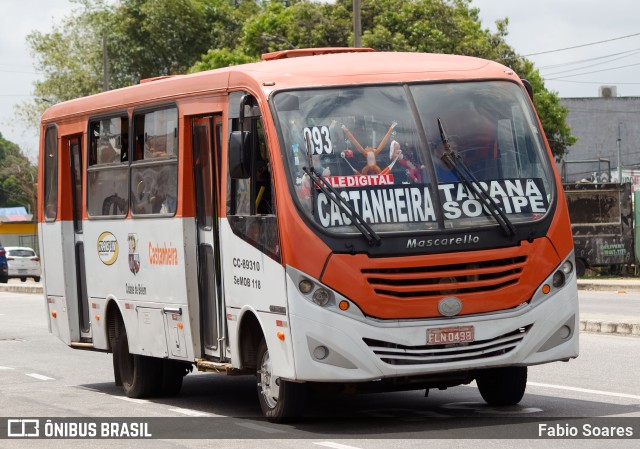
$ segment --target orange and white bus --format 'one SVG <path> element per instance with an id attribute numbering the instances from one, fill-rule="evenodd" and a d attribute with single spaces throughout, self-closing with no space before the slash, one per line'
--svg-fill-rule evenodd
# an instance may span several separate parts
<path id="1" fill-rule="evenodd" d="M 572 236 L 562 187 L 545 137 L 523 81 L 508 67 L 477 58 L 435 54 L 379 53 L 368 49 L 329 48 L 278 52 L 264 55 L 261 62 L 194 74 L 150 79 L 136 85 L 58 104 L 45 111 L 41 124 L 39 229 L 50 331 L 72 348 L 113 353 L 114 379 L 131 398 L 178 393 L 189 370 L 256 375 L 261 409 L 273 422 L 300 415 L 308 387 L 380 390 L 444 388 L 476 381 L 483 398 L 492 405 L 518 404 L 526 390 L 527 366 L 575 358 L 578 354 L 578 307 Z"/>

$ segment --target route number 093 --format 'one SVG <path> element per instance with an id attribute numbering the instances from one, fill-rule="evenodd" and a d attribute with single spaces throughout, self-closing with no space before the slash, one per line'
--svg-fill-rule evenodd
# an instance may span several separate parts
<path id="1" fill-rule="evenodd" d="M 305 141 L 309 143 L 313 155 L 330 154 L 333 152 L 332 142 L 330 136 L 330 131 L 328 126 L 316 126 L 312 127 L 307 127 L 303 130 Z"/>

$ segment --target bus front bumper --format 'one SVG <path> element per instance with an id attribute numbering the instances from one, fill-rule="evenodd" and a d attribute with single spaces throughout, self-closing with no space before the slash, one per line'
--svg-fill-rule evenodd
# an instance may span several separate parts
<path id="1" fill-rule="evenodd" d="M 579 326 L 577 285 L 575 279 L 550 297 L 534 306 L 526 304 L 517 309 L 508 312 L 449 318 L 392 321 L 386 320 L 356 319 L 323 308 L 305 299 L 289 289 L 290 322 L 294 348 L 296 380 L 326 382 L 361 382 L 403 376 L 420 376 L 512 365 L 525 366 L 577 358 Z M 473 343 L 427 346 L 427 336 L 430 329 L 459 327 L 473 325 L 474 339 Z"/>

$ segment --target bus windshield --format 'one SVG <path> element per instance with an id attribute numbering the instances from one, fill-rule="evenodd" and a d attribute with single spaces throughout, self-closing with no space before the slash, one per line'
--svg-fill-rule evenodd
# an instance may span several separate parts
<path id="1" fill-rule="evenodd" d="M 350 214 L 311 180 L 304 168 L 310 169 L 327 181 L 376 232 L 390 232 L 496 226 L 496 211 L 486 201 L 493 201 L 510 223 L 532 222 L 543 218 L 553 200 L 553 178 L 542 135 L 523 90 L 514 83 L 502 81 L 346 87 L 280 92 L 274 96 L 274 105 L 280 127 L 281 145 L 293 195 L 303 211 L 325 230 L 336 233 L 357 232 Z M 460 172 L 459 167 L 464 167 L 469 176 Z"/>

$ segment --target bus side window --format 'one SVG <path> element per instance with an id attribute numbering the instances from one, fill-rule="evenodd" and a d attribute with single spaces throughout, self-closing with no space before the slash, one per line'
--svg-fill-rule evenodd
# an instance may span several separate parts
<path id="1" fill-rule="evenodd" d="M 58 148 L 57 129 L 54 125 L 46 128 L 45 138 L 44 185 L 44 202 L 45 210 L 44 212 L 46 221 L 55 221 L 57 214 L 58 184 Z"/>
<path id="2" fill-rule="evenodd" d="M 276 216 L 270 159 L 265 132 L 261 118 L 255 116 L 244 118 L 242 130 L 246 132 L 247 145 L 250 145 L 250 160 L 247 178 L 228 178 L 227 217 L 234 233 L 275 260 L 279 260 L 279 239 Z M 240 98 L 236 92 L 230 95 L 230 114 L 239 110 Z M 229 128 L 233 131 L 240 131 L 240 120 L 232 116 Z"/>
<path id="3" fill-rule="evenodd" d="M 87 212 L 89 217 L 103 217 L 107 216 L 125 218 L 128 212 L 129 197 L 128 192 L 129 160 L 128 156 L 129 150 L 129 122 L 128 115 L 124 114 L 113 117 L 89 121 L 89 137 L 87 180 Z"/>
<path id="4" fill-rule="evenodd" d="M 177 150 L 178 138 L 177 134 L 178 118 L 178 110 L 174 107 L 144 113 L 134 114 L 135 158 L 131 166 L 131 207 L 133 216 L 157 215 L 166 216 L 175 214 L 177 209 Z"/>

